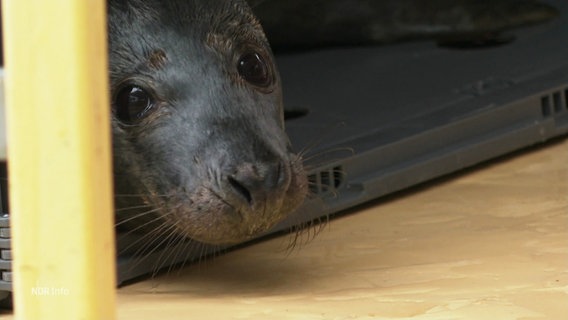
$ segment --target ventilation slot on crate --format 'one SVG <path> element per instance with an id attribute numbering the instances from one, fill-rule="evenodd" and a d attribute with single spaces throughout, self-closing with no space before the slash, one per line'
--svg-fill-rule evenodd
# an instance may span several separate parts
<path id="1" fill-rule="evenodd" d="M 327 168 L 319 171 L 308 176 L 309 190 L 314 195 L 322 195 L 330 193 L 334 193 L 342 186 L 344 178 L 344 174 L 342 166 L 335 166 L 333 167 Z"/>
<path id="2" fill-rule="evenodd" d="M 550 94 L 541 97 L 541 108 L 542 116 L 546 118 L 555 114 L 563 112 L 568 109 L 568 87 L 562 91 L 556 91 Z"/>
<path id="3" fill-rule="evenodd" d="M 548 96 L 543 96 L 541 99 L 541 109 L 543 117 L 548 117 L 552 114 L 551 109 L 550 97 Z"/>

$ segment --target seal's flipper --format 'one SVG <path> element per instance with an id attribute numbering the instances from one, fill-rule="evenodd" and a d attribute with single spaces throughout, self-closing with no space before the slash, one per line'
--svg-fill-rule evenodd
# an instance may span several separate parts
<path id="1" fill-rule="evenodd" d="M 488 34 L 496 35 L 513 28 L 539 23 L 550 20 L 558 14 L 555 8 L 536 0 L 345 0 L 249 0 L 262 24 L 272 45 L 277 48 L 310 48 L 331 45 L 346 45 L 379 44 L 411 39 L 434 39 L 460 43 L 462 39 L 482 39 Z"/>

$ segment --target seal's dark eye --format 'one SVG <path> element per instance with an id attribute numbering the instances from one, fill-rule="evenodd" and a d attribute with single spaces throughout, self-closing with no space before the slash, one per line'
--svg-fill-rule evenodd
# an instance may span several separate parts
<path id="1" fill-rule="evenodd" d="M 248 52 L 241 56 L 238 62 L 237 68 L 240 76 L 245 80 L 251 84 L 260 87 L 269 87 L 272 83 L 272 75 L 271 70 L 269 66 L 260 54 L 255 52 Z"/>
<path id="2" fill-rule="evenodd" d="M 148 115 L 155 105 L 154 100 L 151 95 L 142 88 L 135 85 L 127 85 L 121 89 L 116 96 L 113 107 L 114 107 L 114 111 L 118 119 L 126 123 L 132 123 L 143 118 Z"/>

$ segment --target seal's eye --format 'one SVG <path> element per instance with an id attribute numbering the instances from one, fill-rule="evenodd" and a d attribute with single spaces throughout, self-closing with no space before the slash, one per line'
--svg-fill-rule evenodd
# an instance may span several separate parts
<path id="1" fill-rule="evenodd" d="M 240 76 L 245 80 L 251 84 L 256 86 L 265 88 L 271 85 L 273 79 L 271 69 L 264 59 L 259 53 L 255 52 L 248 52 L 241 56 L 238 62 L 237 69 Z"/>
<path id="2" fill-rule="evenodd" d="M 113 107 L 114 107 L 114 111 L 118 119 L 126 123 L 132 123 L 143 118 L 148 115 L 155 105 L 154 101 L 151 95 L 145 90 L 139 86 L 133 85 L 127 85 L 121 89 L 116 96 Z"/>

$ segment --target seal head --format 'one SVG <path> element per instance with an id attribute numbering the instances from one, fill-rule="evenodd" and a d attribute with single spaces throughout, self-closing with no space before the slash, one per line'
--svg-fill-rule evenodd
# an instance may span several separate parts
<path id="1" fill-rule="evenodd" d="M 122 227 L 147 232 L 159 230 L 165 235 L 174 234 L 211 244 L 228 244 L 242 242 L 263 233 L 287 216 L 301 204 L 307 192 L 307 181 L 300 157 L 293 153 L 284 126 L 281 83 L 269 45 L 260 26 L 245 1 L 235 0 L 220 1 L 200 0 L 187 1 L 111 0 L 109 6 L 110 75 L 112 95 L 114 163 L 117 218 Z"/>

